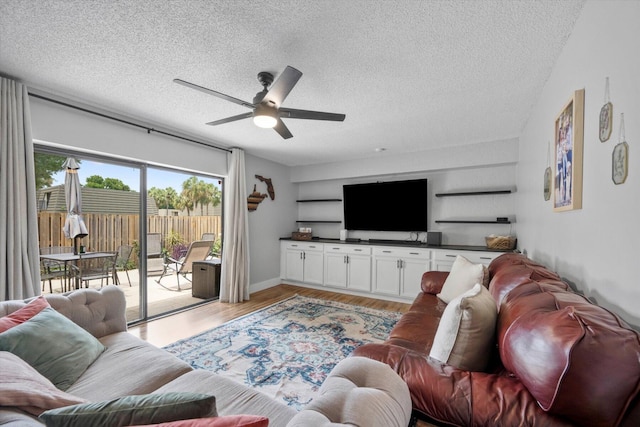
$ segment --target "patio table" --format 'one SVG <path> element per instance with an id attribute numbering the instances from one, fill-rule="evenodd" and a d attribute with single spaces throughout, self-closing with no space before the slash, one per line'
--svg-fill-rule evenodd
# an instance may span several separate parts
<path id="1" fill-rule="evenodd" d="M 41 259 L 51 260 L 61 262 L 64 264 L 64 272 L 65 288 L 69 277 L 69 272 L 68 263 L 75 263 L 81 259 L 92 259 L 113 257 L 113 252 L 87 252 L 85 253 L 80 253 L 76 254 L 72 253 L 44 254 L 39 255 Z M 80 280 L 76 277 L 75 289 L 80 289 Z M 119 280 L 117 275 L 114 275 L 116 284 L 119 284 Z"/>

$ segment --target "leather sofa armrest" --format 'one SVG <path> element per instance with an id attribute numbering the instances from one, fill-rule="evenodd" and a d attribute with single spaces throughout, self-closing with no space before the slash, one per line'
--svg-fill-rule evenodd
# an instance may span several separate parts
<path id="1" fill-rule="evenodd" d="M 447 277 L 450 272 L 434 271 L 428 271 L 423 274 L 421 284 L 421 288 L 423 292 L 435 295 L 440 292 Z"/>

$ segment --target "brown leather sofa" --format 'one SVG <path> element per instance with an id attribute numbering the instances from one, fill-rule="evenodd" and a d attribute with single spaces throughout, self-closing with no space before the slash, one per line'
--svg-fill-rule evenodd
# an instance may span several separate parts
<path id="1" fill-rule="evenodd" d="M 443 425 L 474 426 L 640 426 L 640 334 L 629 327 L 613 313 L 592 303 L 572 290 L 557 274 L 519 254 L 509 253 L 496 258 L 489 266 L 490 281 L 489 290 L 498 308 L 495 341 L 495 353 L 489 366 L 483 373 L 461 370 L 429 357 L 430 349 L 446 304 L 437 298 L 448 272 L 427 272 L 422 276 L 422 289 L 409 310 L 397 324 L 383 344 L 367 344 L 356 349 L 353 355 L 369 357 L 387 363 L 407 382 L 411 393 L 413 408 L 418 417 Z"/>

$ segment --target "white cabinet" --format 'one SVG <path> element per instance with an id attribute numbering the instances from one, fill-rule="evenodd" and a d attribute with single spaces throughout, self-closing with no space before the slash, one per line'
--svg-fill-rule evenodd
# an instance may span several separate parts
<path id="1" fill-rule="evenodd" d="M 281 278 L 286 281 L 310 285 L 315 287 L 324 286 L 355 293 L 377 297 L 410 301 L 420 292 L 422 275 L 428 270 L 449 271 L 458 254 L 472 262 L 487 265 L 502 252 L 397 246 L 381 246 L 365 244 L 352 244 L 327 241 L 300 241 L 282 240 L 281 245 L 281 257 L 280 262 Z"/>
<path id="2" fill-rule="evenodd" d="M 365 246 L 330 244 L 326 244 L 324 250 L 324 258 L 325 262 L 324 269 L 324 282 L 325 286 L 351 289 L 361 291 L 370 292 L 371 288 L 371 248 Z"/>
<path id="3" fill-rule="evenodd" d="M 430 250 L 389 247 L 375 247 L 373 250 L 373 293 L 413 298 L 419 293 L 422 275 L 430 269 Z"/>
<path id="4" fill-rule="evenodd" d="M 319 243 L 297 242 L 283 242 L 284 250 L 282 251 L 284 255 L 284 264 L 281 260 L 281 274 L 285 279 L 316 284 L 323 284 L 323 245 Z"/>
<path id="5" fill-rule="evenodd" d="M 434 255 L 431 270 L 440 271 L 450 271 L 453 263 L 458 255 L 461 255 L 473 263 L 479 263 L 488 266 L 492 260 L 502 254 L 502 252 L 466 251 L 440 250 L 434 250 Z"/>

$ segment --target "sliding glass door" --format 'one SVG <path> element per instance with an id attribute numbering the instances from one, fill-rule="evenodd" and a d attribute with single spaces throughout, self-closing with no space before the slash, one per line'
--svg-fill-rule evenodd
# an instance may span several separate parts
<path id="1" fill-rule="evenodd" d="M 192 242 L 207 239 L 210 243 L 202 260 L 214 263 L 221 244 L 221 216 L 222 180 L 215 177 L 198 176 L 173 170 L 155 168 L 139 163 L 88 155 L 66 150 L 37 147 L 35 155 L 38 210 L 39 242 L 42 261 L 41 268 L 49 280 L 43 280 L 43 292 L 65 292 L 78 286 L 96 288 L 115 283 L 124 291 L 127 303 L 127 322 L 133 322 L 160 315 L 206 301 L 192 296 L 193 268 L 181 270 L 178 276 L 173 269 L 182 258 Z M 87 235 L 77 239 L 78 246 L 84 254 L 98 254 L 117 253 L 115 264 L 108 274 L 98 280 L 76 281 L 71 278 L 69 263 L 56 263 L 45 258 L 48 253 L 73 253 L 75 241 L 64 234 L 64 229 L 67 213 L 64 190 L 66 169 L 63 165 L 67 157 L 72 157 L 80 164 L 77 173 L 81 185 L 82 205 L 82 216 L 87 228 Z"/>
<path id="2" fill-rule="evenodd" d="M 214 268 L 220 254 L 222 233 L 222 181 L 217 178 L 195 175 L 173 170 L 148 167 L 147 172 L 148 195 L 155 207 L 147 210 L 147 304 L 149 316 L 154 316 L 200 303 L 205 299 L 215 297 L 215 291 L 193 292 L 193 280 L 206 279 L 198 275 L 206 275 L 209 268 Z M 207 278 L 204 287 L 215 287 L 215 282 Z"/>

